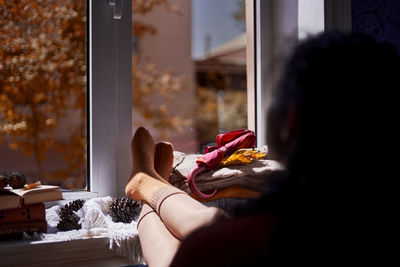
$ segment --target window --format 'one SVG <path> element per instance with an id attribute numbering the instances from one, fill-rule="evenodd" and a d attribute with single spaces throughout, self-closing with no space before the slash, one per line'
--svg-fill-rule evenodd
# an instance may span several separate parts
<path id="1" fill-rule="evenodd" d="M 254 1 L 248 1 L 248 5 L 252 7 L 248 9 L 248 17 L 254 22 L 253 27 L 253 34 L 254 46 L 251 46 L 253 63 L 250 64 L 255 68 L 252 70 L 253 80 L 248 86 L 248 92 L 252 93 L 249 106 L 252 105 L 254 113 L 248 120 L 252 120 L 251 126 L 255 129 L 257 136 L 257 145 L 260 146 L 266 145 L 267 135 L 267 113 L 277 79 L 278 79 L 282 61 L 285 55 L 293 46 L 297 42 L 298 16 L 298 1 L 287 0 L 281 1 L 268 1 L 256 0 Z"/>
<path id="2" fill-rule="evenodd" d="M 34 160 L 25 170 L 23 160 L 14 158 L 9 162 L 11 148 L 21 149 L 22 145 L 13 143 L 9 132 L 12 131 L 24 141 L 23 130 L 31 130 L 27 121 L 19 120 L 25 116 L 29 118 L 30 114 L 29 108 L 21 105 L 28 101 L 39 104 L 43 117 L 40 121 L 45 127 L 39 135 L 41 142 L 38 146 L 49 160 L 44 166 L 51 166 L 43 172 L 59 170 L 58 165 L 64 160 L 62 155 L 54 156 L 58 136 L 64 141 L 62 149 L 72 162 L 82 158 L 88 162 L 79 161 L 80 177 L 85 183 L 64 186 L 60 181 L 53 182 L 67 188 L 88 189 L 91 193 L 72 192 L 64 194 L 64 198 L 86 197 L 123 194 L 123 187 L 129 174 L 130 162 L 128 145 L 131 135 L 131 72 L 124 69 L 131 69 L 131 1 L 125 1 L 121 19 L 113 19 L 118 17 L 118 9 L 123 1 L 83 1 L 79 0 L 59 1 L 37 1 L 6 1 L 0 6 L 1 21 L 0 58 L 5 59 L 0 62 L 0 80 L 1 98 L 0 111 L 2 118 L 0 124 L 1 143 L 0 164 L 1 171 L 21 170 L 25 172 L 26 176 L 36 178 L 42 175 L 32 172 L 37 169 Z M 25 83 L 21 75 L 10 75 L 10 71 L 17 73 L 25 69 L 16 67 L 22 59 L 31 64 L 24 67 L 32 66 L 40 70 L 39 74 L 35 73 L 37 81 L 19 89 L 15 82 Z M 82 140 L 78 134 L 68 131 L 75 128 L 81 130 L 80 134 L 86 134 L 91 143 Z M 6 90 L 20 103 L 15 107 L 6 94 Z M 27 97 L 35 92 L 32 88 L 42 91 L 33 99 Z M 25 57 L 22 50 L 28 47 L 31 54 Z M 16 95 L 11 93 L 23 89 L 25 94 Z M 20 108 L 21 115 L 15 116 L 15 108 Z M 15 121 L 4 120 L 12 115 L 16 117 Z M 81 145 L 82 149 L 74 149 L 73 143 Z M 54 151 L 53 155 L 44 153 L 46 149 Z M 41 176 L 42 183 L 52 183 Z M 27 71 L 28 81 L 33 79 Z M 26 150 L 33 151 L 32 144 Z M 60 163 L 53 163 L 58 158 Z M 89 88 L 87 95 L 86 82 Z M 39 52 L 46 53 L 44 57 Z M 55 177 L 61 177 L 59 172 Z M 38 157 L 44 158 L 40 153 Z"/>
<path id="3" fill-rule="evenodd" d="M 209 1 L 200 0 L 188 1 L 173 1 L 177 6 L 161 1 L 150 1 L 156 6 L 151 9 L 137 9 L 142 1 L 130 1 L 124 0 L 92 1 L 69 0 L 62 2 L 56 0 L 46 1 L 6 1 L 1 5 L 0 38 L 0 117 L 0 169 L 7 171 L 14 169 L 24 170 L 20 160 L 5 164 L 14 151 L 9 147 L 21 149 L 21 145 L 11 141 L 11 132 L 18 133 L 27 129 L 27 122 L 19 119 L 30 114 L 27 107 L 13 106 L 12 95 L 5 94 L 6 88 L 11 94 L 17 82 L 21 83 L 21 75 L 10 75 L 10 65 L 17 74 L 21 69 L 14 67 L 25 57 L 13 55 L 6 58 L 5 53 L 14 53 L 12 45 L 22 46 L 43 44 L 38 51 L 50 49 L 53 39 L 65 46 L 57 34 L 64 30 L 73 35 L 67 38 L 76 38 L 76 34 L 83 34 L 88 50 L 84 49 L 85 44 L 81 43 L 55 51 L 53 55 L 76 47 L 79 63 L 69 61 L 38 64 L 49 73 L 37 77 L 46 85 L 39 89 L 60 87 L 66 83 L 54 82 L 63 77 L 60 73 L 65 72 L 73 74 L 76 84 L 63 90 L 54 90 L 54 101 L 60 104 L 59 111 L 49 104 L 47 108 L 57 116 L 47 116 L 42 122 L 53 135 L 57 132 L 64 137 L 65 146 L 69 141 L 84 146 L 80 138 L 69 138 L 72 133 L 62 129 L 80 129 L 80 136 L 86 135 L 90 141 L 87 145 L 87 152 L 76 158 L 70 153 L 71 162 L 78 159 L 76 166 L 86 165 L 80 159 L 87 157 L 88 169 L 77 167 L 75 176 L 81 177 L 87 173 L 86 185 L 65 187 L 88 188 L 93 194 L 88 196 L 124 195 L 124 188 L 130 172 L 130 149 L 128 145 L 132 134 L 132 123 L 151 121 L 147 127 L 165 129 L 158 131 L 157 137 L 161 139 L 165 136 L 176 145 L 178 150 L 189 152 L 199 151 L 203 146 L 213 141 L 217 132 L 245 126 L 256 131 L 258 146 L 266 143 L 265 119 L 271 92 L 277 76 L 278 64 L 273 60 L 279 48 L 285 46 L 288 35 L 296 42 L 299 29 L 304 29 L 301 18 L 312 17 L 314 12 L 322 12 L 326 15 L 323 29 L 328 27 L 334 29 L 341 21 L 338 14 L 346 1 L 321 0 L 326 5 L 316 11 L 313 3 L 318 0 L 229 1 L 228 11 L 220 13 L 233 22 L 237 28 L 244 32 L 243 6 L 246 6 L 247 33 L 246 42 L 246 65 L 243 64 L 243 53 L 234 68 L 230 65 L 228 69 L 235 71 L 222 73 L 220 69 L 213 74 L 224 86 L 209 87 L 210 82 L 204 79 L 207 67 L 227 64 L 213 61 L 222 47 L 230 41 L 234 41 L 236 36 L 229 36 L 219 43 L 212 33 L 203 35 L 198 43 L 191 45 L 199 47 L 200 54 L 193 53 L 190 45 L 192 34 L 199 31 L 192 20 L 199 5 L 207 5 Z M 150 115 L 138 110 L 137 82 L 147 85 L 139 77 L 145 77 L 149 73 L 155 73 L 156 82 L 171 89 L 163 95 L 167 102 L 162 104 L 157 97 L 142 96 L 141 105 L 147 107 L 142 103 L 149 103 L 157 113 Z M 174 22 L 181 32 L 169 32 L 170 38 L 187 43 L 179 55 L 167 53 L 179 47 L 178 43 L 154 40 L 168 39 L 162 28 L 172 25 L 167 23 L 154 26 L 149 22 L 164 11 L 164 18 Z M 42 29 L 47 36 L 32 33 L 38 27 L 28 30 L 29 19 L 23 19 L 30 14 L 36 19 L 45 18 L 48 25 L 54 19 L 53 31 Z M 158 60 L 156 65 L 149 64 L 157 50 L 167 51 L 163 66 Z M 29 43 L 24 43 L 22 38 L 12 38 L 15 31 L 20 28 L 32 35 Z M 49 149 L 60 140 L 54 137 L 39 147 L 43 150 Z M 142 36 L 136 27 L 147 27 L 149 32 L 155 32 L 155 28 L 161 28 L 153 35 Z M 238 119 L 235 106 L 242 105 L 241 111 L 247 111 L 247 122 L 243 123 L 246 113 Z M 69 125 L 58 116 L 68 114 L 77 124 Z M 45 108 L 47 103 L 39 93 L 34 100 Z M 22 115 L 14 121 L 9 121 L 15 114 L 14 108 L 19 108 Z M 87 31 L 71 29 L 74 20 Z M 213 111 L 209 117 L 202 109 L 208 104 Z M 210 139 L 199 133 L 202 126 L 205 133 L 210 129 Z M 74 111 L 77 102 L 86 104 L 85 98 L 89 104 Z M 195 98 L 205 99 L 200 105 L 193 104 Z M 243 80 L 243 68 L 247 70 L 247 81 Z M 234 117 L 222 118 L 230 110 Z M 64 147 L 64 154 L 72 151 L 70 146 Z M 178 59 L 186 60 L 187 65 L 179 65 Z M 62 170 L 51 163 L 52 171 Z M 85 22 L 85 7 L 89 14 Z M 53 74 L 57 79 L 45 79 Z M 85 130 L 77 125 L 85 125 L 89 125 Z M 178 136 L 172 136 L 170 132 L 179 132 Z M 86 82 L 89 88 L 87 96 L 85 88 Z M 211 1 L 217 9 L 219 3 Z M 243 86 L 247 82 L 247 95 Z M 167 103 L 171 98 L 179 101 Z M 148 50 L 143 55 L 143 45 Z M 134 35 L 132 39 L 132 15 Z M 56 130 L 56 121 L 61 128 Z M 60 153 L 58 158 L 65 162 Z M 213 23 L 216 29 L 220 23 Z M 48 132 L 39 135 L 44 138 Z M 57 158 L 48 156 L 50 160 Z M 132 116 L 132 101 L 134 112 Z"/>
<path id="4" fill-rule="evenodd" d="M 255 0 L 246 1 L 249 8 L 247 10 L 248 20 L 253 21 L 254 30 L 247 33 L 255 35 L 248 40 L 254 40 L 254 44 L 248 44 L 249 53 L 248 62 L 250 68 L 248 68 L 249 77 L 248 88 L 249 110 L 255 112 L 253 114 L 249 112 L 249 128 L 256 130 L 257 138 L 257 145 L 261 146 L 266 144 L 267 136 L 267 127 L 266 123 L 267 113 L 274 88 L 277 81 L 283 60 L 297 43 L 298 40 L 310 35 L 329 30 L 350 31 L 351 27 L 351 1 L 345 0 L 273 0 L 269 1 Z"/>
<path id="5" fill-rule="evenodd" d="M 21 0 L 17 2 L 13 1 L 2 1 L 0 8 L 0 161 L 0 172 L 9 173 L 16 171 L 24 173 L 29 183 L 40 179 L 42 183 L 58 185 L 66 189 L 82 189 L 86 187 L 86 79 L 87 75 L 86 62 L 86 2 L 78 0 L 56 1 Z"/>
<path id="6" fill-rule="evenodd" d="M 136 28 L 146 27 L 151 33 L 155 30 L 145 19 L 158 16 L 160 10 L 168 10 L 168 16 L 173 16 L 174 26 L 181 27 L 180 23 L 190 23 L 189 19 L 179 12 L 187 10 L 190 2 L 194 8 L 195 1 L 180 0 L 175 2 L 179 6 L 164 4 L 165 1 L 156 0 L 148 1 L 152 5 L 137 6 L 144 1 L 98 1 L 90 0 L 89 4 L 90 16 L 90 34 L 89 41 L 91 53 L 89 57 L 90 97 L 90 146 L 89 150 L 90 174 L 90 190 L 98 195 L 124 195 L 124 187 L 129 177 L 131 164 L 129 143 L 132 135 L 132 123 L 139 123 L 135 118 L 135 99 L 138 86 L 134 84 L 140 79 L 134 77 L 141 72 L 135 72 L 140 65 L 133 60 L 140 52 L 140 46 L 148 45 L 157 47 L 159 51 L 173 49 L 179 44 L 154 40 L 146 43 Z M 281 47 L 291 48 L 289 43 L 296 43 L 298 36 L 298 30 L 301 26 L 299 5 L 304 1 L 310 6 L 314 0 L 246 0 L 247 53 L 247 108 L 248 114 L 247 127 L 256 131 L 259 146 L 266 144 L 266 113 L 274 84 L 278 75 L 279 61 L 275 60 Z M 160 66 L 156 72 L 157 82 L 166 83 L 173 88 L 186 81 L 179 75 L 175 76 L 178 71 L 170 68 L 170 63 L 180 58 L 191 60 L 191 47 L 186 47 L 177 58 L 173 53 L 167 61 L 168 65 Z M 191 144 L 191 140 L 199 140 L 192 131 L 193 127 L 188 127 L 185 120 L 178 119 L 169 121 L 183 130 L 183 134 L 170 140 L 176 145 L 180 143 L 187 146 L 188 150 L 178 146 L 183 152 L 194 151 L 201 147 L 203 143 Z M 311 16 L 313 12 L 322 12 L 332 18 L 330 29 L 341 28 L 339 19 L 342 9 L 337 7 L 346 6 L 347 0 L 324 0 L 330 4 L 323 10 L 307 9 Z M 159 113 L 169 107 L 173 115 L 188 115 L 178 107 L 181 102 L 189 102 L 187 92 L 176 91 L 180 96 L 179 100 L 167 106 L 150 97 L 147 103 L 157 106 Z M 190 40 L 192 27 L 184 27 L 183 35 L 171 35 L 178 42 L 183 38 Z M 235 3 L 230 6 L 236 8 L 232 15 L 240 13 L 244 1 L 228 1 Z M 142 55 L 143 65 L 153 68 L 148 57 Z M 123 2 L 122 17 L 118 20 L 118 9 Z M 171 94 L 166 94 L 166 99 L 170 98 Z M 170 25 L 165 23 L 159 27 Z M 108 3 L 116 2 L 114 6 Z M 143 23 L 137 23 L 141 18 Z M 153 11 L 147 7 L 154 7 Z M 161 30 L 157 33 L 161 35 Z"/>

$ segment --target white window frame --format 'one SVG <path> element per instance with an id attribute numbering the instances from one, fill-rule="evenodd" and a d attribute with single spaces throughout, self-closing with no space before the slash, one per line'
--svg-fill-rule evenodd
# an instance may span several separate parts
<path id="1" fill-rule="evenodd" d="M 131 166 L 130 147 L 130 141 L 132 134 L 132 48 L 131 44 L 132 24 L 132 4 L 130 0 L 122 1 L 122 18 L 114 19 L 115 7 L 109 5 L 109 1 L 90 0 L 90 64 L 89 68 L 90 82 L 90 140 L 89 168 L 90 174 L 90 191 L 95 192 L 100 196 L 110 195 L 115 197 L 124 195 L 124 187 L 128 179 Z"/>
<path id="2" fill-rule="evenodd" d="M 132 102 L 131 21 L 132 17 L 131 10 L 132 4 L 130 0 L 89 0 L 89 83 L 90 87 L 89 100 L 89 131 L 90 135 L 89 156 L 89 196 L 125 196 L 124 188 L 129 176 L 131 166 L 130 141 L 132 134 Z M 334 30 L 351 31 L 351 1 L 345 0 L 246 0 L 247 43 L 248 128 L 255 130 L 257 135 L 257 146 L 266 145 L 267 135 L 267 129 L 266 120 L 272 92 L 279 76 L 280 62 L 275 59 L 276 55 L 286 39 L 297 39 L 302 31 L 311 34 L 326 30 Z M 122 18 L 118 19 L 113 18 L 114 7 L 109 2 L 122 2 Z M 83 196 L 75 192 L 67 194 L 74 198 Z M 307 22 L 302 19 L 310 17 L 316 19 Z M 324 15 L 320 16 L 311 16 L 317 12 Z M 313 28 L 317 24 L 317 31 Z"/>
<path id="3" fill-rule="evenodd" d="M 130 139 L 132 135 L 132 106 L 131 18 L 131 0 L 88 0 L 89 15 L 88 62 L 89 80 L 88 127 L 90 144 L 88 146 L 88 177 L 89 185 L 87 191 L 73 192 L 64 193 L 64 199 L 70 199 L 107 196 L 124 197 L 124 187 L 129 177 L 131 165 L 130 146 Z M 325 30 L 336 30 L 351 31 L 351 4 L 348 0 L 246 0 L 247 49 L 247 70 L 248 128 L 257 132 L 257 146 L 266 145 L 267 131 L 266 119 L 271 97 L 272 90 L 276 83 L 280 67 L 279 62 L 275 60 L 277 52 L 287 38 L 300 39 L 309 34 L 314 34 Z M 122 17 L 114 20 L 114 7 L 109 2 L 122 1 Z M 291 19 L 285 17 L 289 12 Z"/>
<path id="4" fill-rule="evenodd" d="M 131 166 L 130 145 L 130 139 L 132 135 L 132 105 L 131 18 L 131 0 L 122 0 L 123 11 L 121 19 L 113 19 L 114 8 L 108 4 L 117 0 L 89 0 L 89 77 L 90 93 L 89 130 L 90 136 L 89 157 L 90 196 L 124 196 L 124 187 L 129 176 Z M 248 0 L 246 2 L 248 12 L 246 12 L 247 33 L 248 119 L 248 127 L 257 132 L 257 146 L 266 145 L 267 131 L 266 119 L 272 93 L 281 67 L 275 57 L 278 51 L 288 37 L 294 39 L 299 37 L 301 31 L 312 34 L 325 30 L 334 30 L 351 31 L 351 2 L 346 0 Z M 316 19 L 307 22 L 302 19 L 310 17 Z M 316 24 L 320 28 L 316 31 L 312 29 Z M 317 12 L 324 16 L 311 16 Z M 71 196 L 78 197 L 77 193 L 70 193 Z"/>
<path id="5" fill-rule="evenodd" d="M 247 40 L 247 74 L 248 96 L 248 127 L 256 132 L 257 138 L 257 146 L 260 147 L 267 144 L 267 114 L 269 107 L 273 90 L 278 78 L 280 66 L 276 56 L 279 53 L 284 41 L 288 39 L 297 40 L 297 0 L 247 0 L 246 4 Z"/>
<path id="6" fill-rule="evenodd" d="M 124 196 L 124 187 L 129 177 L 131 165 L 130 146 L 130 141 L 132 134 L 132 86 L 131 37 L 132 29 L 131 0 L 88 0 L 88 38 L 87 42 L 88 52 L 88 84 L 89 88 L 88 97 L 88 163 L 87 177 L 88 185 L 86 191 L 64 192 L 63 195 L 66 200 L 81 198 L 86 198 L 107 196 L 120 197 Z M 120 17 L 115 7 L 122 3 L 122 13 Z"/>
<path id="7" fill-rule="evenodd" d="M 351 32 L 351 1 L 345 0 L 246 0 L 247 53 L 247 70 L 248 124 L 248 128 L 254 130 L 257 136 L 257 146 L 262 146 L 267 145 L 267 113 L 270 103 L 273 89 L 277 81 L 281 67 L 281 61 L 277 60 L 277 56 L 281 52 L 281 48 L 286 46 L 285 41 L 290 40 L 296 42 L 309 35 L 316 34 L 320 32 L 335 30 L 347 32 Z"/>

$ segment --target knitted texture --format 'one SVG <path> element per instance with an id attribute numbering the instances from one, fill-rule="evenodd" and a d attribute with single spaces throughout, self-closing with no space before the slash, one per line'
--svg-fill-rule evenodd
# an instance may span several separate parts
<path id="1" fill-rule="evenodd" d="M 66 231 L 57 231 L 56 226 L 60 220 L 59 215 L 60 206 L 54 206 L 46 210 L 46 220 L 48 224 L 48 231 L 46 234 L 42 234 L 41 239 L 45 241 L 66 241 L 100 236 L 109 237 L 109 249 L 114 251 L 118 254 L 132 261 L 132 263 L 143 263 L 144 259 L 141 250 L 137 228 L 137 221 L 136 219 L 129 223 L 113 222 L 110 212 L 110 205 L 113 200 L 111 197 L 104 197 L 102 198 L 93 198 L 85 202 L 82 208 L 76 212 L 79 217 L 82 228 L 78 230 Z"/>
<path id="2" fill-rule="evenodd" d="M 218 167 L 196 177 L 196 184 L 199 189 L 204 192 L 210 191 L 214 189 L 220 190 L 231 186 L 238 185 L 257 191 L 263 191 L 268 188 L 269 175 L 275 171 L 284 169 L 277 161 L 264 159 L 254 161 L 248 164 L 233 165 L 222 167 Z M 190 171 L 197 166 L 196 160 L 201 155 L 197 154 L 183 154 L 185 153 L 174 151 L 174 157 L 173 170 L 169 180 L 171 184 L 185 192 L 190 194 L 190 190 L 187 183 L 187 176 Z M 267 151 L 267 147 L 257 149 L 265 154 Z"/>
<path id="3" fill-rule="evenodd" d="M 185 192 L 174 187 L 169 185 L 166 185 L 156 190 L 153 194 L 150 200 L 149 204 L 159 215 L 161 206 L 166 199 L 171 196 L 178 194 L 186 194 Z"/>

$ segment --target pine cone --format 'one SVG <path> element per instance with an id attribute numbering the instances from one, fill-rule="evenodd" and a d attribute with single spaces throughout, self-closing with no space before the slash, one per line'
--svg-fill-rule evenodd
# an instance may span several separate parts
<path id="1" fill-rule="evenodd" d="M 116 198 L 110 205 L 111 215 L 113 222 L 118 222 L 129 223 L 133 221 L 138 214 L 137 209 L 140 205 L 138 203 L 127 198 Z"/>
<path id="2" fill-rule="evenodd" d="M 73 211 L 77 211 L 82 208 L 83 205 L 85 201 L 80 199 L 77 200 L 75 200 L 69 203 L 64 205 L 65 206 L 60 209 L 60 217 L 64 215 L 68 215 L 73 214 Z"/>
<path id="3" fill-rule="evenodd" d="M 65 205 L 60 209 L 59 214 L 61 221 L 57 224 L 57 228 L 62 231 L 66 231 L 71 230 L 77 229 L 75 230 L 81 229 L 81 225 L 79 223 L 80 218 L 73 211 L 77 211 L 82 208 L 83 204 L 84 204 L 84 200 L 79 199 L 71 202 Z"/>
<path id="4" fill-rule="evenodd" d="M 61 231 L 77 230 L 81 229 L 81 224 L 79 224 L 79 219 L 80 219 L 76 214 L 72 213 L 70 215 L 62 217 L 60 222 L 57 224 L 57 228 Z"/>
<path id="5" fill-rule="evenodd" d="M 24 174 L 19 172 L 12 172 L 8 177 L 8 183 L 13 189 L 22 188 L 24 187 L 26 180 Z"/>

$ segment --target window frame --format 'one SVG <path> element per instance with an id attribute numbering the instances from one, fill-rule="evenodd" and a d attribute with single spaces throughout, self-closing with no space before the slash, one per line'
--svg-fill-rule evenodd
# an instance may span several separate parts
<path id="1" fill-rule="evenodd" d="M 297 8 L 298 0 L 271 0 L 267 1 L 257 0 L 247 0 L 246 3 L 247 40 L 248 44 L 247 51 L 247 60 L 248 108 L 248 128 L 255 131 L 257 138 L 257 146 L 260 147 L 267 145 L 267 114 L 271 100 L 273 89 L 277 81 L 279 75 L 280 63 L 276 58 L 276 54 L 279 53 L 284 41 L 288 38 L 297 40 L 297 14 L 292 14 L 297 12 Z M 286 23 L 287 13 L 294 17 Z"/>
<path id="2" fill-rule="evenodd" d="M 351 1 L 345 0 L 270 0 L 266 1 L 258 0 L 246 0 L 247 57 L 247 64 L 248 128 L 255 131 L 257 136 L 257 146 L 261 147 L 267 144 L 267 115 L 274 87 L 277 82 L 280 72 L 282 62 L 276 58 L 280 54 L 282 47 L 290 49 L 285 42 L 290 39 L 294 44 L 307 36 L 315 34 L 325 31 L 334 31 L 351 32 Z"/>
<path id="3" fill-rule="evenodd" d="M 88 146 L 88 182 L 87 191 L 63 193 L 65 199 L 100 197 L 108 195 L 118 197 L 124 196 L 124 188 L 129 176 L 131 166 L 130 141 L 132 134 L 132 66 L 131 57 L 132 53 L 131 40 L 132 24 L 131 1 L 120 0 L 122 4 L 122 16 L 119 20 L 113 18 L 114 6 L 109 4 L 116 1 L 103 1 L 87 0 L 88 6 L 88 89 L 88 134 L 90 142 Z M 297 41 L 300 37 L 300 30 L 313 34 L 325 30 L 334 30 L 351 31 L 351 3 L 346 0 L 246 0 L 247 70 L 248 128 L 254 130 L 257 135 L 257 146 L 267 145 L 267 114 L 273 89 L 279 75 L 280 64 L 274 61 L 274 56 L 282 44 L 282 40 L 289 36 Z M 316 12 L 322 12 L 323 16 L 318 16 L 312 21 L 305 22 L 302 18 L 309 17 L 305 14 L 301 14 L 302 10 Z M 295 20 L 285 24 L 287 10 L 295 10 L 297 14 Z M 319 27 L 317 31 L 309 26 L 311 25 Z M 320 1 L 319 5 L 315 5 L 315 1 Z M 319 11 L 314 8 L 319 6 Z"/>
<path id="4" fill-rule="evenodd" d="M 131 43 L 132 23 L 132 11 L 131 1 L 120 0 L 122 4 L 122 18 L 114 19 L 115 8 L 106 1 L 90 0 L 89 10 L 90 14 L 90 32 L 89 43 L 90 59 L 89 73 L 90 95 L 89 99 L 90 115 L 89 120 L 90 146 L 89 163 L 90 183 L 89 190 L 100 196 L 110 195 L 115 197 L 124 195 L 124 187 L 127 181 L 131 167 L 130 152 L 130 141 L 132 134 L 132 51 Z"/>
<path id="5" fill-rule="evenodd" d="M 131 0 L 110 0 L 106 1 L 87 0 L 87 73 L 88 77 L 87 94 L 87 130 L 88 134 L 87 157 L 87 190 L 63 192 L 64 201 L 77 199 L 107 196 L 119 197 L 124 195 L 124 187 L 128 179 L 131 165 L 129 144 L 132 133 L 132 116 L 131 111 L 132 103 L 131 26 Z M 93 237 L 84 239 L 65 241 L 7 241 L 0 245 L 3 263 L 22 265 L 26 264 L 27 257 L 20 257 L 21 251 L 34 252 L 37 264 L 62 263 L 80 263 L 94 262 L 124 265 L 133 263 L 104 248 L 110 239 L 106 237 Z M 114 19 L 114 6 L 109 3 L 116 5 L 118 1 L 123 4 L 122 19 Z M 47 208 L 61 203 L 59 201 L 45 203 Z M 68 249 L 76 254 L 66 257 L 65 249 Z M 89 246 L 91 251 L 85 251 Z M 97 255 L 95 262 L 93 255 Z M 102 133 L 104 127 L 108 128 Z M 99 260 L 98 255 L 102 255 Z"/>
<path id="6" fill-rule="evenodd" d="M 87 126 L 88 137 L 87 152 L 87 185 L 86 190 L 70 192 L 63 192 L 64 199 L 69 200 L 81 198 L 87 198 L 108 196 L 119 197 L 124 195 L 124 187 L 129 177 L 131 165 L 130 154 L 130 141 L 132 134 L 132 87 L 131 36 L 132 28 L 131 1 L 119 0 L 122 5 L 122 18 L 115 18 L 115 1 L 105 1 L 87 0 L 87 63 L 88 67 Z"/>

